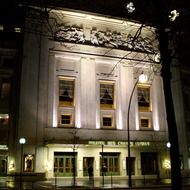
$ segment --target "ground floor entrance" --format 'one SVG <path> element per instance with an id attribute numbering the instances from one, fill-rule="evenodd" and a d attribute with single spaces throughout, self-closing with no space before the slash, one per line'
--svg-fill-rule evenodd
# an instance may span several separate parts
<path id="1" fill-rule="evenodd" d="M 0 156 L 0 176 L 5 176 L 7 173 L 7 156 L 1 155 Z"/>
<path id="2" fill-rule="evenodd" d="M 48 171 L 48 177 L 52 177 L 56 176 L 61 177 L 74 177 L 72 176 L 81 177 L 88 177 L 89 175 L 88 168 L 91 166 L 93 169 L 93 173 L 94 177 L 109 176 L 113 176 L 128 177 L 129 166 L 132 176 L 139 177 L 143 178 L 143 176 L 152 175 L 157 176 L 159 171 L 159 176 L 165 175 L 167 173 L 168 175 L 168 168 L 165 168 L 164 162 L 165 164 L 166 160 L 169 164 L 169 154 L 167 149 L 164 149 L 161 151 L 156 150 L 154 147 L 148 144 L 143 144 L 140 146 L 138 142 L 139 146 L 135 146 L 131 147 L 131 156 L 129 159 L 128 155 L 127 146 L 122 145 L 118 146 L 109 146 L 103 145 L 104 147 L 102 149 L 102 145 L 93 145 L 79 144 L 73 152 L 73 145 L 61 145 L 52 146 L 48 147 L 47 156 L 50 159 L 46 161 L 49 165 L 54 167 Z"/>

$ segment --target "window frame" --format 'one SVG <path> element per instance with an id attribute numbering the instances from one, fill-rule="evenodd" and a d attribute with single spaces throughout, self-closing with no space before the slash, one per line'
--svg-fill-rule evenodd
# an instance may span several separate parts
<path id="1" fill-rule="evenodd" d="M 111 115 L 103 115 L 102 118 L 102 128 L 113 128 L 114 127 L 113 122 L 113 116 Z M 104 125 L 104 118 L 110 118 L 111 120 L 111 125 Z"/>
<path id="2" fill-rule="evenodd" d="M 147 117 L 143 117 L 145 116 L 141 117 L 140 118 L 140 128 L 144 130 L 145 130 L 148 129 L 146 130 L 152 129 L 151 120 L 151 118 Z M 143 127 L 142 124 L 141 120 L 148 120 L 148 126 L 147 127 Z"/>
<path id="3" fill-rule="evenodd" d="M 102 113 L 101 115 L 101 119 L 100 124 L 101 122 L 101 128 L 104 129 L 115 129 L 116 128 L 115 119 L 114 115 L 113 115 L 110 113 Z M 104 118 L 111 118 L 111 123 L 112 121 L 111 126 L 102 125 L 104 124 L 103 119 Z"/>
<path id="4" fill-rule="evenodd" d="M 102 174 L 107 176 L 116 175 L 120 175 L 120 155 L 121 157 L 120 153 L 114 152 L 115 153 L 107 152 L 103 152 L 105 153 L 100 152 L 100 158 L 99 162 L 100 166 L 100 176 L 102 176 Z M 105 174 L 103 174 L 103 162 L 106 166 L 106 169 Z"/>
<path id="5" fill-rule="evenodd" d="M 73 126 L 73 117 L 72 113 L 60 113 L 60 122 L 59 122 L 61 127 L 64 126 L 65 127 L 69 127 Z M 62 122 L 62 118 L 61 118 L 63 115 L 68 116 L 70 116 L 70 124 L 63 124 Z"/>
<path id="6" fill-rule="evenodd" d="M 100 108 L 103 109 L 115 109 L 115 83 L 114 81 L 110 81 L 100 80 L 99 83 L 99 98 Z M 108 85 L 112 86 L 112 95 L 111 93 L 113 103 L 111 104 L 105 104 L 107 103 L 102 104 L 101 101 L 102 97 L 100 96 L 104 94 L 102 93 L 101 92 L 101 85 Z"/>
<path id="7" fill-rule="evenodd" d="M 63 177 L 71 177 L 73 174 L 73 170 L 75 165 L 75 173 L 77 177 L 77 153 L 71 152 L 54 152 L 54 156 L 53 161 L 54 159 L 53 172 L 54 176 Z M 61 163 L 60 161 L 61 159 Z"/>
<path id="8" fill-rule="evenodd" d="M 5 126 L 9 125 L 9 114 L 3 114 L 5 113 L 1 114 L 0 115 L 0 126 Z"/>
<path id="9" fill-rule="evenodd" d="M 147 112 L 151 111 L 151 98 L 150 89 L 150 85 L 139 85 L 138 83 L 137 88 L 137 95 L 138 107 L 140 111 L 144 112 L 149 111 Z M 140 106 L 139 103 L 140 102 L 139 99 L 139 89 L 143 89 L 147 90 L 148 88 L 148 106 Z"/>
<path id="10" fill-rule="evenodd" d="M 75 103 L 75 78 L 71 77 L 69 77 L 59 76 L 58 79 L 58 98 L 59 106 L 62 107 L 73 107 Z M 64 91 L 64 89 L 61 89 L 60 91 L 60 82 L 61 80 L 66 81 L 72 82 L 72 92 L 71 97 L 72 95 L 72 101 L 61 101 L 60 99 L 61 95 L 60 97 L 60 92 L 61 90 Z"/>

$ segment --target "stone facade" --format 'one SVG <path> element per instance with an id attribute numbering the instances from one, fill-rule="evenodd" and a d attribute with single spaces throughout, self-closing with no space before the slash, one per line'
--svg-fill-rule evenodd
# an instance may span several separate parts
<path id="1" fill-rule="evenodd" d="M 75 168 L 77 177 L 83 177 L 87 176 L 86 169 L 89 164 L 93 164 L 95 177 L 101 177 L 103 160 L 107 165 L 107 175 L 127 176 L 127 162 L 128 152 L 127 147 L 128 143 L 127 134 L 128 127 L 130 131 L 130 144 L 133 172 L 134 177 L 141 177 L 145 175 L 158 176 L 158 172 L 162 176 L 168 175 L 169 168 L 163 165 L 169 157 L 166 145 L 168 137 L 163 88 L 162 79 L 160 75 L 161 65 L 153 59 L 159 52 L 154 28 L 142 26 L 128 21 L 87 14 L 61 10 L 51 10 L 48 16 L 36 9 L 30 9 L 27 13 L 24 37 L 24 45 L 18 125 L 18 132 L 15 138 L 26 137 L 26 143 L 23 147 L 23 172 L 46 173 L 46 177 L 51 178 L 56 174 L 61 177 L 68 176 L 72 177 L 73 167 Z M 15 161 L 15 171 L 20 172 L 20 151 L 18 151 L 8 162 Z M 144 92 L 149 105 L 140 106 L 140 92 Z M 147 84 L 140 84 L 137 77 L 143 73 L 148 76 Z M 107 90 L 110 97 L 101 101 Z M 151 162 L 150 169 L 143 161 Z M 20 145 L 18 144 L 14 148 L 20 150 Z M 130 108 L 130 118 L 126 117 Z M 132 98 L 131 105 L 129 109 L 130 96 Z M 63 94 L 64 89 L 68 95 Z"/>

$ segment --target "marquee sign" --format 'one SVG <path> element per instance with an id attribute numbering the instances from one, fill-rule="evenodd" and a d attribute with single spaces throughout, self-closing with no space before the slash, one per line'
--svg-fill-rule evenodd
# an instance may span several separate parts
<path id="1" fill-rule="evenodd" d="M 0 150 L 8 150 L 8 146 L 6 145 L 0 145 Z"/>
<path id="2" fill-rule="evenodd" d="M 91 145 L 105 145 L 116 146 L 114 145 L 119 146 L 127 146 L 128 144 L 128 142 L 126 141 L 88 141 L 88 144 Z M 136 141 L 134 142 L 130 142 L 130 146 L 133 147 L 131 146 L 135 147 L 150 146 L 150 142 L 146 141 L 147 142 L 143 141 Z"/>

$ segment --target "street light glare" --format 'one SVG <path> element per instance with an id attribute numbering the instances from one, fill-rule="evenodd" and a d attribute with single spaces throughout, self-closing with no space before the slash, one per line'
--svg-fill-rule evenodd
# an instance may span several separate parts
<path id="1" fill-rule="evenodd" d="M 139 82 L 142 83 L 146 83 L 148 80 L 148 76 L 145 74 L 143 73 L 139 75 Z"/>
<path id="2" fill-rule="evenodd" d="M 166 145 L 168 149 L 169 148 L 171 147 L 171 143 L 169 142 L 168 141 Z"/>
<path id="3" fill-rule="evenodd" d="M 26 143 L 26 139 L 22 137 L 22 138 L 19 139 L 19 143 L 21 144 L 25 144 Z"/>

